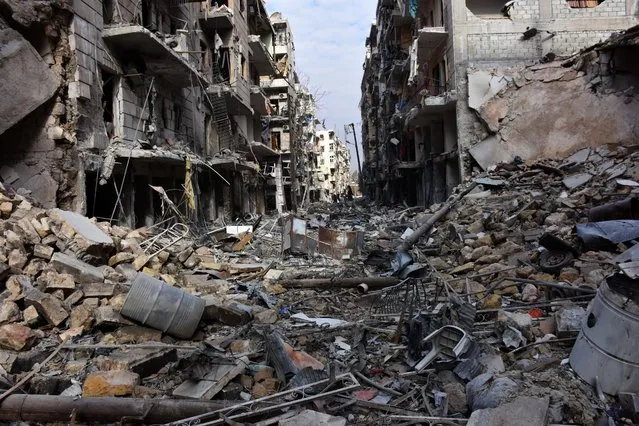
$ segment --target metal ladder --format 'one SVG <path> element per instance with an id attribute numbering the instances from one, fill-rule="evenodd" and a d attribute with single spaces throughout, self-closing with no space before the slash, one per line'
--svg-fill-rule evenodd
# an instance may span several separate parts
<path id="1" fill-rule="evenodd" d="M 231 124 L 227 108 L 224 91 L 220 90 L 218 94 L 209 97 L 213 111 L 213 120 L 218 133 L 220 150 L 228 148 L 229 149 L 235 149 L 235 143 L 231 128 Z M 216 57 L 213 63 L 213 85 L 220 87 L 229 83 L 223 78 L 218 62 L 219 57 Z"/>

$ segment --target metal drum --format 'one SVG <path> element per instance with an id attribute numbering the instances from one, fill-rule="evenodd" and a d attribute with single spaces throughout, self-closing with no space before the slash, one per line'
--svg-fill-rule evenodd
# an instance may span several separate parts
<path id="1" fill-rule="evenodd" d="M 595 298 L 582 323 L 582 328 L 570 356 L 570 363 L 575 372 L 583 379 L 591 385 L 597 380 L 603 391 L 614 396 L 620 392 L 639 392 L 639 347 L 637 343 L 639 336 L 639 305 L 626 295 L 611 290 L 607 282 L 603 282 Z"/>
<path id="2" fill-rule="evenodd" d="M 199 323 L 205 308 L 205 301 L 198 297 L 186 293 L 180 289 L 170 286 L 161 281 L 140 272 L 136 277 L 121 310 L 121 315 L 162 331 L 177 338 L 188 339 L 192 337 Z"/>

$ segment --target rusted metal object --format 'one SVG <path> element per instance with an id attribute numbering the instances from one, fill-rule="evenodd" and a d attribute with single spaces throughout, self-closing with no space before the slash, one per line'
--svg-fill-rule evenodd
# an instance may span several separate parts
<path id="1" fill-rule="evenodd" d="M 341 259 L 345 257 L 360 255 L 363 247 L 363 233 L 359 231 L 336 231 L 324 227 L 320 227 L 316 238 L 309 234 L 307 221 L 291 216 L 283 217 L 282 242 L 283 251 L 289 250 L 294 253 L 308 254 L 312 254 L 316 252 L 330 256 L 336 259 Z"/>
<path id="2" fill-rule="evenodd" d="M 570 355 L 570 363 L 574 371 L 588 383 L 598 382 L 604 392 L 614 395 L 620 392 L 639 392 L 639 352 L 637 352 L 636 337 L 639 333 L 639 298 L 636 288 L 636 281 L 613 276 L 600 286 L 598 293 L 582 323 L 582 329 Z"/>
<path id="3" fill-rule="evenodd" d="M 614 220 L 635 219 L 639 219 L 639 199 L 633 197 L 623 200 L 595 207 L 589 210 L 588 215 L 589 222 L 594 222 Z"/>
<path id="4" fill-rule="evenodd" d="M 340 260 L 345 256 L 360 255 L 363 244 L 363 233 L 355 231 L 336 231 L 328 229 L 329 228 L 320 227 L 318 233 L 319 245 L 318 243 L 319 252 Z"/>

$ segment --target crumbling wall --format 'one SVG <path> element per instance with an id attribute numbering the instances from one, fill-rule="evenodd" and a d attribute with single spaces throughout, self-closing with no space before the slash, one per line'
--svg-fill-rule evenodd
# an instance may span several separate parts
<path id="1" fill-rule="evenodd" d="M 0 66 L 3 77 L 1 102 L 3 127 L 0 133 L 0 145 L 3 151 L 0 161 L 0 179 L 15 188 L 23 188 L 28 191 L 46 207 L 60 206 L 73 209 L 75 200 L 78 157 L 74 134 L 75 118 L 69 108 L 67 86 L 71 68 L 69 41 L 69 24 L 71 17 L 67 2 L 63 0 L 28 2 L 13 0 L 0 0 L 0 26 L 3 40 L 2 44 Z"/>
<path id="2" fill-rule="evenodd" d="M 627 64 L 627 70 L 616 69 L 614 51 L 598 54 L 590 53 L 569 61 L 556 61 L 551 63 L 517 68 L 468 71 L 470 92 L 469 105 L 477 113 L 473 125 L 468 127 L 462 140 L 469 141 L 468 147 L 472 158 L 484 168 L 502 161 L 512 161 L 516 156 L 529 161 L 544 158 L 561 158 L 581 148 L 601 146 L 605 144 L 628 145 L 639 143 L 639 130 L 636 125 L 636 118 L 639 113 L 639 102 L 635 88 L 639 82 L 639 73 L 631 59 L 639 53 L 636 49 L 617 53 L 618 60 Z M 476 95 L 482 93 L 486 94 L 481 99 Z M 494 88 L 493 92 L 486 90 L 489 86 Z"/>

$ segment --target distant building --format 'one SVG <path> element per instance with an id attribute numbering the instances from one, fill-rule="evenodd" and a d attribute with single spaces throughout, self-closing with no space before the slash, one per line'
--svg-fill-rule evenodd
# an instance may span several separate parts
<path id="1" fill-rule="evenodd" d="M 337 197 L 341 197 L 346 194 L 351 180 L 350 163 L 350 152 L 343 142 L 338 138 L 333 130 L 323 130 L 315 132 L 314 162 L 310 201 L 332 201 Z"/>

